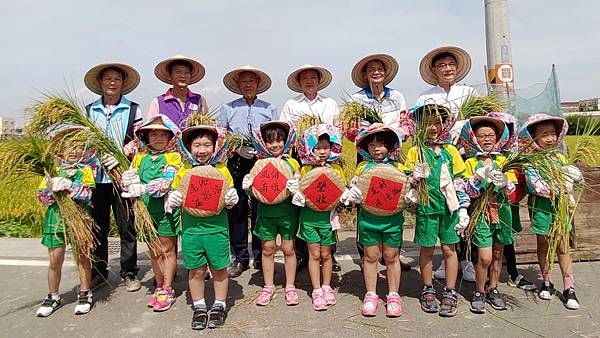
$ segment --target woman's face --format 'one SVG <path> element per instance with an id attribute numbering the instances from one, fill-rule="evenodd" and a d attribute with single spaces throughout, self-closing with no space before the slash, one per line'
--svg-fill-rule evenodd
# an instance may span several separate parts
<path id="1" fill-rule="evenodd" d="M 320 162 L 326 162 L 328 159 L 331 153 L 331 142 L 325 139 L 320 139 L 314 149 L 314 154 L 318 157 Z"/>
<path id="2" fill-rule="evenodd" d="M 385 144 L 384 140 L 376 137 L 371 141 L 367 144 L 368 150 L 367 148 L 368 153 L 372 156 L 374 160 L 379 161 L 383 160 L 388 156 L 389 152 L 389 151 Z"/>
<path id="3" fill-rule="evenodd" d="M 114 70 L 110 69 L 103 73 L 100 82 L 103 93 L 103 95 L 109 97 L 121 95 L 122 90 L 124 81 L 122 74 Z"/>
<path id="4" fill-rule="evenodd" d="M 151 130 L 148 132 L 148 136 L 149 146 L 155 150 L 161 151 L 162 150 L 166 147 L 168 143 L 170 138 L 170 134 L 168 131 L 164 130 Z"/>
<path id="5" fill-rule="evenodd" d="M 272 156 L 277 157 L 281 155 L 283 153 L 285 142 L 283 138 L 275 138 L 277 139 L 273 139 L 266 141 L 265 140 L 266 147 L 269 152 Z"/>
<path id="6" fill-rule="evenodd" d="M 494 129 L 490 127 L 479 127 L 475 133 L 476 138 L 478 144 L 484 152 L 488 152 L 492 151 L 497 141 L 497 137 L 496 133 Z"/>
<path id="7" fill-rule="evenodd" d="M 365 67 L 365 72 L 363 73 L 370 85 L 377 85 L 381 84 L 382 86 L 386 73 L 386 71 L 382 62 L 378 60 L 372 60 L 367 63 Z"/>
<path id="8" fill-rule="evenodd" d="M 178 64 L 173 66 L 170 73 L 171 79 L 173 84 L 178 87 L 187 87 L 191 79 L 191 70 L 188 66 Z"/>
<path id="9" fill-rule="evenodd" d="M 214 143 L 211 138 L 206 135 L 193 139 L 190 148 L 193 159 L 201 164 L 207 164 L 211 158 L 214 152 Z"/>

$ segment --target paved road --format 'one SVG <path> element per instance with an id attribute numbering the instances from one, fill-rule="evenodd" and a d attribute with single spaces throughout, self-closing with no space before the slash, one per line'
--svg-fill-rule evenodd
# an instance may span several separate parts
<path id="1" fill-rule="evenodd" d="M 363 318 L 358 313 L 364 291 L 361 271 L 348 255 L 354 253 L 352 233 L 342 233 L 340 254 L 343 271 L 334 277 L 338 304 L 326 311 L 318 313 L 312 310 L 309 294 L 311 290 L 307 272 L 299 272 L 297 286 L 300 290 L 300 305 L 293 307 L 286 307 L 281 288 L 272 304 L 263 308 L 254 305 L 254 300 L 263 283 L 260 272 L 248 270 L 241 277 L 231 281 L 228 302 L 230 309 L 226 326 L 220 329 L 194 333 L 189 326 L 191 318 L 190 299 L 186 289 L 185 271 L 180 266 L 175 286 L 179 297 L 173 308 L 164 313 L 154 313 L 144 306 L 152 280 L 149 261 L 142 251 L 139 256 L 143 287 L 139 292 L 127 293 L 114 273 L 109 280 L 111 285 L 95 292 L 97 303 L 92 312 L 84 316 L 73 316 L 73 309 L 76 298 L 76 277 L 73 265 L 69 260 L 63 270 L 63 280 L 60 290 L 66 304 L 49 318 L 37 318 L 34 313 L 46 292 L 46 273 L 45 252 L 38 239 L 0 239 L 0 337 L 82 337 L 131 336 L 157 337 L 211 335 L 236 337 L 241 336 L 265 336 L 282 337 L 301 336 L 346 337 L 455 336 L 494 337 L 502 336 L 519 337 L 547 336 L 554 337 L 600 337 L 600 310 L 596 307 L 600 293 L 597 275 L 600 270 L 600 262 L 582 262 L 575 265 L 577 291 L 582 307 L 577 311 L 567 310 L 557 298 L 551 302 L 541 301 L 534 295 L 502 284 L 500 288 L 508 297 L 510 310 L 499 312 L 491 310 L 482 316 L 469 312 L 469 300 L 473 289 L 473 283 L 460 284 L 461 297 L 458 317 L 449 319 L 423 313 L 417 304 L 420 287 L 418 268 L 402 275 L 401 294 L 403 298 L 404 316 L 395 319 L 385 318 L 383 303 L 376 318 Z M 530 280 L 536 279 L 537 270 L 536 266 L 519 266 Z M 377 290 L 382 298 L 386 294 L 385 280 L 382 273 Z M 417 256 L 416 248 L 408 243 L 405 254 L 408 258 Z M 118 271 L 118 258 L 114 252 L 111 256 L 111 271 Z M 282 285 L 282 263 L 277 265 L 276 283 Z M 555 271 L 553 276 L 558 286 L 562 285 L 559 272 Z M 444 286 L 436 281 L 436 288 L 440 291 Z M 438 264 L 441 257 L 437 255 L 433 264 Z M 208 292 L 207 298 L 210 304 L 212 292 Z"/>

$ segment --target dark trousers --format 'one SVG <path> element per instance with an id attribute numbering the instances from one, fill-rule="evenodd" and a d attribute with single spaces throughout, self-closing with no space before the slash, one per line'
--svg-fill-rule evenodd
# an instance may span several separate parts
<path id="1" fill-rule="evenodd" d="M 503 251 L 506 262 L 506 265 L 507 271 L 511 278 L 514 280 L 518 277 L 518 272 L 516 264 L 516 258 L 514 244 L 510 244 L 508 245 L 504 245 L 504 249 Z"/>
<path id="2" fill-rule="evenodd" d="M 106 277 L 108 273 L 108 237 L 110 229 L 110 210 L 112 209 L 118 227 L 120 239 L 120 260 L 121 268 L 120 275 L 123 279 L 127 274 L 132 274 L 137 275 L 138 270 L 137 263 L 137 243 L 132 209 L 131 206 L 131 200 L 121 198 L 118 191 L 115 191 L 112 184 L 101 183 L 96 185 L 92 195 L 93 210 L 91 215 L 100 228 L 93 232 L 98 243 L 94 253 L 96 261 L 93 264 L 93 272 L 101 274 Z"/>
<path id="3" fill-rule="evenodd" d="M 249 266 L 250 258 L 248 247 L 248 221 L 249 211 L 251 211 L 250 218 L 250 230 L 254 230 L 256 223 L 256 215 L 257 203 L 255 199 L 248 196 L 242 188 L 242 181 L 245 175 L 249 173 L 256 161 L 247 159 L 234 155 L 228 162 L 228 168 L 233 178 L 234 186 L 237 191 L 239 198 L 239 202 L 232 208 L 228 210 L 228 215 L 231 253 L 233 257 L 233 261 L 241 263 L 245 266 Z M 252 234 L 252 253 L 255 264 L 260 264 L 261 260 L 262 245 L 260 239 Z"/>

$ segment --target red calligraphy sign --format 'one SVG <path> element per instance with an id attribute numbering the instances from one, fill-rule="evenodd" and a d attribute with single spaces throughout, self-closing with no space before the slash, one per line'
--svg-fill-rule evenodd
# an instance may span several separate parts
<path id="1" fill-rule="evenodd" d="M 309 200 L 314 204 L 317 209 L 322 210 L 328 209 L 332 204 L 337 203 L 343 191 L 338 187 L 335 184 L 325 173 L 319 175 L 303 192 L 305 198 Z"/>
<path id="2" fill-rule="evenodd" d="M 284 174 L 275 167 L 272 163 L 268 163 L 258 174 L 253 181 L 252 187 L 259 193 L 264 196 L 266 200 L 272 203 L 278 195 L 286 189 L 287 179 Z"/>
<path id="3" fill-rule="evenodd" d="M 403 185 L 402 183 L 396 182 L 379 177 L 373 176 L 371 179 L 365 200 L 363 203 L 374 208 L 393 212 L 397 209 L 399 200 L 401 196 Z"/>
<path id="4" fill-rule="evenodd" d="M 217 179 L 194 175 L 191 175 L 187 191 L 185 198 L 184 207 L 188 209 L 192 209 L 215 212 L 218 211 L 219 202 L 221 197 L 224 181 L 221 179 Z"/>

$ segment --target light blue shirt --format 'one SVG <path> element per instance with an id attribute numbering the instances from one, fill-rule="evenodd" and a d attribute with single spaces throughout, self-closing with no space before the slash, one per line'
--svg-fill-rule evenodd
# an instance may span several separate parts
<path id="1" fill-rule="evenodd" d="M 250 107 L 248 105 L 245 99 L 243 97 L 225 104 L 221 107 L 221 111 L 217 119 L 219 126 L 227 128 L 231 132 L 235 134 L 248 135 L 246 136 L 252 135 L 251 131 L 259 128 L 262 123 L 273 120 L 277 120 L 278 116 L 276 107 L 270 103 L 257 98 Z"/>

